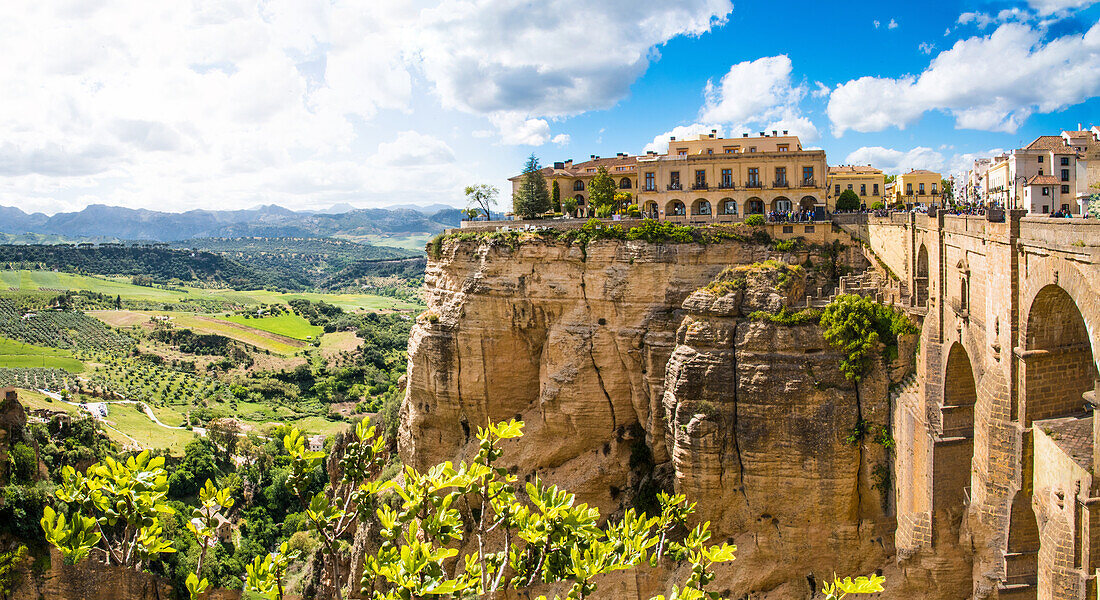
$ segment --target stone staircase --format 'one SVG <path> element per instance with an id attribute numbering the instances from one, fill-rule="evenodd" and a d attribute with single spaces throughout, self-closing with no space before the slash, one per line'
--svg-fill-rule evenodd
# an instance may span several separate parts
<path id="1" fill-rule="evenodd" d="M 921 389 L 921 383 L 915 371 L 906 376 L 897 384 L 891 387 L 889 395 L 890 405 L 894 406 L 905 397 L 907 399 L 918 400 Z"/>

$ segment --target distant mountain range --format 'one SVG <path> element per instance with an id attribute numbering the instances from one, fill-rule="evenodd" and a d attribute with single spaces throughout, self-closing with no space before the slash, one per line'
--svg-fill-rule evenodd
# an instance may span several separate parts
<path id="1" fill-rule="evenodd" d="M 50 216 L 40 213 L 28 214 L 17 208 L 0 206 L 0 234 L 33 234 L 113 238 L 131 240 L 177 241 L 200 237 L 345 237 L 354 238 L 379 234 L 399 235 L 404 234 L 434 233 L 459 224 L 462 215 L 458 209 L 447 207 L 430 214 L 409 208 L 367 209 L 351 209 L 341 212 L 297 212 L 275 205 L 262 206 L 254 209 L 225 211 L 194 210 L 181 213 L 175 213 L 99 205 L 90 205 L 78 212 L 60 213 Z M 329 210 L 340 210 L 344 207 L 338 206 Z"/>

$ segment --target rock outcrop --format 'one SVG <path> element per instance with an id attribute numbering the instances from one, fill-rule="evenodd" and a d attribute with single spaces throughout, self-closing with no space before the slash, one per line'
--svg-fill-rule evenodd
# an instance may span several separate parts
<path id="1" fill-rule="evenodd" d="M 718 533 L 739 545 L 739 557 L 712 587 L 740 598 L 809 598 L 819 582 L 837 572 L 864 573 L 885 565 L 893 552 L 890 468 L 885 446 L 872 440 L 872 431 L 889 432 L 888 369 L 880 363 L 856 386 L 839 373 L 840 355 L 825 341 L 817 323 L 748 317 L 753 312 L 788 315 L 806 304 L 805 291 L 829 288 L 817 269 L 796 267 L 823 259 L 805 252 L 783 255 L 766 245 L 736 242 L 705 245 L 606 240 L 581 246 L 532 238 L 511 246 L 479 239 L 448 240 L 427 269 L 428 311 L 418 320 L 410 339 L 408 382 L 399 441 L 403 461 L 422 470 L 443 460 L 467 459 L 476 449 L 475 429 L 489 420 L 519 418 L 527 422 L 523 443 L 504 457 L 523 480 L 535 474 L 578 493 L 578 499 L 612 514 L 654 492 L 653 479 L 687 494 Z M 842 251 L 841 264 L 865 268 L 857 249 Z"/>

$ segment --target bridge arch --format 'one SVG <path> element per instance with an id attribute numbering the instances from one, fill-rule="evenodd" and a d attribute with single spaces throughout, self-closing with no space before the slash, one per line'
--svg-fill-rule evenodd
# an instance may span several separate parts
<path id="1" fill-rule="evenodd" d="M 1031 298 L 1023 333 L 1023 346 L 1021 354 L 1024 404 L 1021 408 L 1024 425 L 1029 426 L 1035 420 L 1055 418 L 1081 413 L 1083 409 L 1082 393 L 1094 389 L 1097 373 L 1089 330 L 1077 302 L 1064 288 L 1056 284 L 1046 284 Z"/>
<path id="2" fill-rule="evenodd" d="M 916 274 L 914 283 L 917 301 L 917 306 L 923 307 L 927 305 L 929 294 L 929 263 L 927 247 L 922 243 L 918 251 L 916 263 Z"/>
<path id="3" fill-rule="evenodd" d="M 978 398 L 976 380 L 970 354 L 960 342 L 954 342 L 949 349 L 943 381 L 943 397 L 941 409 L 941 441 L 936 450 L 934 471 L 937 475 L 933 490 L 933 508 L 937 519 L 948 519 L 953 529 L 965 513 L 971 493 L 971 474 L 973 470 L 975 426 L 975 408 Z"/>

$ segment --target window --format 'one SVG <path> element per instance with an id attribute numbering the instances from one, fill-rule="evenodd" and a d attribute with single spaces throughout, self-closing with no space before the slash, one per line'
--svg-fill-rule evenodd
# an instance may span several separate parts
<path id="1" fill-rule="evenodd" d="M 811 183 L 814 178 L 814 168 L 811 166 L 805 166 L 802 170 L 802 177 L 804 183 Z"/>
<path id="2" fill-rule="evenodd" d="M 697 188 L 706 187 L 706 174 L 705 170 L 695 170 L 695 185 Z"/>
<path id="3" fill-rule="evenodd" d="M 655 183 L 655 173 L 651 172 L 647 172 L 645 175 L 645 191 L 655 191 L 656 188 Z"/>
<path id="4" fill-rule="evenodd" d="M 936 196 L 937 192 L 936 184 L 932 184 L 931 187 L 931 194 Z"/>
<path id="5" fill-rule="evenodd" d="M 1039 163 L 1043 163 L 1044 161 L 1044 156 L 1041 155 L 1037 157 L 1037 162 Z"/>
<path id="6" fill-rule="evenodd" d="M 776 185 L 787 185 L 786 172 L 786 167 L 776 167 Z"/>
<path id="7" fill-rule="evenodd" d="M 784 234 L 792 234 L 793 232 L 793 226 L 783 226 L 782 230 Z"/>
<path id="8" fill-rule="evenodd" d="M 789 150 L 789 145 L 785 144 L 781 145 L 778 145 L 777 150 L 777 151 L 781 152 L 785 152 Z"/>
<path id="9" fill-rule="evenodd" d="M 1043 186 L 1041 192 L 1042 196 L 1049 196 L 1050 194 L 1050 188 L 1045 186 Z"/>
<path id="10" fill-rule="evenodd" d="M 853 184 L 847 184 L 847 190 L 853 190 Z"/>
<path id="11" fill-rule="evenodd" d="M 749 152 L 751 153 L 755 153 L 756 151 L 756 147 L 750 147 Z"/>
<path id="12" fill-rule="evenodd" d="M 583 191 L 584 189 L 584 182 L 581 180 L 575 180 L 573 186 L 573 190 L 576 191 Z"/>
<path id="13" fill-rule="evenodd" d="M 1063 166 L 1068 166 L 1069 164 L 1069 157 L 1064 156 L 1060 158 L 1060 164 Z"/>
<path id="14" fill-rule="evenodd" d="M 669 186 L 673 189 L 680 189 L 680 176 L 679 171 L 671 171 L 670 174 L 670 182 Z"/>
<path id="15" fill-rule="evenodd" d="M 879 194 L 879 184 L 875 183 L 877 184 L 873 184 L 873 196 L 878 196 Z"/>
<path id="16" fill-rule="evenodd" d="M 1047 213 L 1049 212 L 1049 208 L 1048 205 L 1042 205 L 1041 210 L 1042 213 Z"/>
<path id="17" fill-rule="evenodd" d="M 687 150 L 686 148 L 682 148 L 677 150 L 677 155 L 680 156 L 686 156 L 687 154 Z"/>
<path id="18" fill-rule="evenodd" d="M 923 183 L 919 183 L 919 194 L 924 196 L 925 192 L 925 184 Z"/>
<path id="19" fill-rule="evenodd" d="M 1069 169 L 1061 169 L 1061 181 L 1069 181 L 1070 179 L 1069 173 Z"/>
<path id="20" fill-rule="evenodd" d="M 908 195 L 912 195 L 913 193 L 913 188 L 912 183 L 906 183 L 906 194 Z"/>
<path id="21" fill-rule="evenodd" d="M 836 184 L 835 187 L 835 195 L 838 196 L 841 194 L 841 186 L 840 184 Z"/>
<path id="22" fill-rule="evenodd" d="M 723 187 L 731 187 L 733 183 L 732 176 L 732 169 L 721 169 L 721 181 L 720 185 Z"/>
<path id="23" fill-rule="evenodd" d="M 1044 171 L 1041 167 L 1039 170 L 1038 168 L 1038 175 L 1042 176 L 1043 174 L 1044 176 Z"/>
<path id="24" fill-rule="evenodd" d="M 866 184 L 861 184 L 860 187 L 860 196 L 865 196 L 866 194 Z"/>
<path id="25" fill-rule="evenodd" d="M 815 226 L 811 225 L 808 225 L 804 227 L 804 232 L 807 233 L 814 233 L 815 231 Z"/>
<path id="26" fill-rule="evenodd" d="M 1071 192 L 1068 185 L 1062 185 L 1061 187 L 1061 191 L 1063 194 L 1067 194 Z"/>
<path id="27" fill-rule="evenodd" d="M 629 189 L 632 187 L 632 183 L 630 179 L 624 176 L 619 183 L 619 189 Z"/>
<path id="28" fill-rule="evenodd" d="M 760 183 L 759 176 L 759 168 L 748 168 L 748 185 L 754 187 L 759 187 Z"/>
<path id="29" fill-rule="evenodd" d="M 737 215 L 737 202 L 731 199 L 723 201 L 723 214 L 730 215 Z"/>

